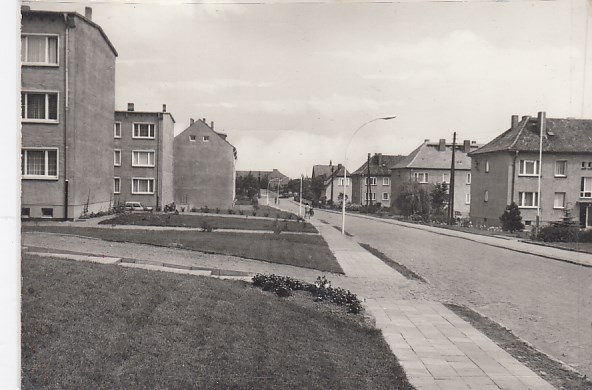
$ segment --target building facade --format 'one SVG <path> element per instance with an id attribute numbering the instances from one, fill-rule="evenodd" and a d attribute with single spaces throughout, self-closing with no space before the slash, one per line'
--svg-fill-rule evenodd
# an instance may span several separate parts
<path id="1" fill-rule="evenodd" d="M 331 163 L 328 165 L 314 165 L 312 172 L 312 180 L 318 179 L 322 181 L 322 187 L 319 201 L 326 203 L 332 202 L 334 204 L 340 203 L 341 199 L 340 198 L 341 194 L 345 194 L 346 203 L 350 203 L 352 199 L 352 186 L 351 175 L 342 164 L 338 164 L 335 166 Z"/>
<path id="2" fill-rule="evenodd" d="M 391 207 L 391 172 L 390 168 L 394 166 L 406 156 L 398 155 L 385 155 L 378 153 L 373 156 L 368 155 L 368 159 L 362 166 L 352 173 L 352 203 L 363 205 L 380 203 L 382 207 Z"/>
<path id="3" fill-rule="evenodd" d="M 470 214 L 472 222 L 477 225 L 500 226 L 499 218 L 503 213 L 506 206 L 514 202 L 518 205 L 525 226 L 535 226 L 538 217 L 540 224 L 559 221 L 568 211 L 582 227 L 592 228 L 592 120 L 546 118 L 545 112 L 539 112 L 537 117 L 525 116 L 520 120 L 516 115 L 512 116 L 511 128 L 481 148 L 471 153 L 473 182 L 471 190 L 472 200 Z M 542 135 L 542 161 L 539 157 Z"/>
<path id="4" fill-rule="evenodd" d="M 68 219 L 79 218 L 83 213 L 110 209 L 112 199 L 113 161 L 113 121 L 115 82 L 115 62 L 117 52 L 100 26 L 92 21 L 92 10 L 87 7 L 85 16 L 72 12 L 34 11 L 25 6 L 21 10 L 22 19 L 21 46 L 21 129 L 22 135 L 21 168 L 22 187 L 21 200 L 21 214 L 23 218 L 45 218 Z"/>
<path id="5" fill-rule="evenodd" d="M 391 172 L 391 204 L 394 211 L 398 211 L 395 202 L 407 183 L 417 183 L 429 192 L 439 183 L 446 183 L 450 186 L 451 180 L 452 154 L 453 144 L 447 143 L 445 139 L 440 139 L 437 143 L 427 140 L 410 154 L 392 167 Z M 471 162 L 467 154 L 479 147 L 474 141 L 464 140 L 463 142 L 455 145 L 454 203 L 455 218 L 465 218 L 469 216 L 471 200 L 471 187 L 472 183 Z"/>
<path id="6" fill-rule="evenodd" d="M 129 201 L 141 202 L 146 206 L 150 206 L 158 210 L 174 201 L 173 189 L 174 174 L 173 159 L 174 125 L 175 121 L 171 113 L 167 112 L 164 104 L 161 112 L 134 111 L 134 103 L 128 103 L 128 111 L 115 111 L 112 136 L 114 140 L 113 159 L 114 172 L 113 176 L 112 189 L 115 204 L 123 204 Z"/>
<path id="7" fill-rule="evenodd" d="M 174 184 L 175 202 L 179 205 L 183 205 L 189 209 L 202 207 L 217 208 L 230 208 L 234 205 L 235 193 L 236 165 L 237 153 L 236 148 L 227 141 L 225 134 L 214 131 L 214 124 L 207 125 L 205 117 L 196 121 L 191 118 L 190 126 L 174 138 Z"/>

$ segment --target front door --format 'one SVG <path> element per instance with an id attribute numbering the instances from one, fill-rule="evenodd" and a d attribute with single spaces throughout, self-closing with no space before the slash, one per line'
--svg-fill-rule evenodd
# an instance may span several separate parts
<path id="1" fill-rule="evenodd" d="M 592 228 L 592 205 L 586 204 L 580 204 L 580 223 L 582 227 L 587 228 Z"/>

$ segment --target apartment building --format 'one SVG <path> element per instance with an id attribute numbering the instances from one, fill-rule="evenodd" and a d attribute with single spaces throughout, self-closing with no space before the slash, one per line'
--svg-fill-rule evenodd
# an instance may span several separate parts
<path id="1" fill-rule="evenodd" d="M 114 141 L 113 158 L 114 173 L 111 185 L 115 204 L 123 204 L 129 201 L 141 202 L 146 206 L 150 206 L 157 210 L 173 202 L 174 169 L 173 158 L 174 128 L 175 119 L 163 103 L 162 111 L 135 111 L 135 103 L 128 103 L 127 111 L 115 111 L 112 137 Z"/>
<path id="2" fill-rule="evenodd" d="M 22 218 L 40 218 L 73 219 L 86 212 L 106 210 L 111 206 L 113 171 L 113 121 L 115 82 L 115 60 L 118 53 L 100 26 L 92 21 L 92 9 L 87 6 L 84 16 L 74 12 L 38 11 L 25 6 L 21 7 L 21 130 L 22 134 L 21 171 L 22 178 L 21 211 Z"/>
<path id="3" fill-rule="evenodd" d="M 352 173 L 352 203 L 356 204 L 365 205 L 380 203 L 382 207 L 391 207 L 391 172 L 390 168 L 394 166 L 406 156 L 399 155 L 384 155 L 378 152 L 372 156 L 368 153 L 368 159 L 362 166 Z"/>
<path id="4" fill-rule="evenodd" d="M 592 120 L 568 118 L 546 118 L 546 112 L 539 112 L 536 117 L 524 116 L 520 119 L 516 114 L 512 116 L 510 128 L 490 142 L 469 155 L 472 159 L 471 173 L 473 180 L 471 191 L 472 200 L 470 214 L 473 224 L 492 226 L 500 226 L 499 218 L 508 204 L 515 202 L 519 207 L 525 226 L 535 225 L 538 216 L 540 225 L 561 220 L 568 208 L 582 227 L 592 228 Z M 542 159 L 539 158 L 542 144 Z"/>

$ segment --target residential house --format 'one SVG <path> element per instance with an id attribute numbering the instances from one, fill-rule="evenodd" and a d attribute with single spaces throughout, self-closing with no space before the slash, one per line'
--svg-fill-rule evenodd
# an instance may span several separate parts
<path id="1" fill-rule="evenodd" d="M 180 205 L 185 205 L 188 209 L 201 207 L 218 208 L 230 208 L 234 205 L 235 193 L 235 182 L 236 172 L 235 167 L 237 156 L 236 148 L 228 142 L 226 134 L 214 131 L 214 123 L 207 124 L 205 118 L 196 121 L 191 118 L 189 127 L 175 137 L 174 142 L 174 182 L 175 202 Z"/>
<path id="2" fill-rule="evenodd" d="M 273 186 L 270 185 L 270 189 L 277 189 L 278 181 L 280 188 L 286 186 L 290 180 L 290 178 L 282 173 L 278 170 L 274 168 L 272 171 L 236 171 L 236 177 L 246 177 L 250 174 L 256 179 L 266 183 L 274 182 Z"/>
<path id="3" fill-rule="evenodd" d="M 23 218 L 40 218 L 73 219 L 84 213 L 110 209 L 112 199 L 113 175 L 113 116 L 115 100 L 115 62 L 117 52 L 101 27 L 92 20 L 92 9 L 87 6 L 84 16 L 74 12 L 60 12 L 33 10 L 24 5 L 21 9 L 21 122 L 22 126 L 21 173 L 22 177 L 21 214 Z"/>
<path id="4" fill-rule="evenodd" d="M 161 112 L 155 111 L 135 111 L 134 103 L 128 103 L 127 111 L 115 111 L 113 130 L 114 147 L 113 154 L 114 176 L 112 185 L 115 203 L 123 204 L 128 201 L 142 202 L 146 206 L 150 206 L 158 210 L 173 202 L 173 157 L 174 125 L 175 121 L 171 113 L 167 112 L 165 104 Z"/>
<path id="5" fill-rule="evenodd" d="M 523 116 L 520 121 L 517 115 L 512 116 L 510 128 L 487 144 L 470 154 L 472 161 L 471 211 L 470 216 L 473 223 L 481 225 L 500 225 L 499 217 L 503 214 L 505 207 L 514 201 L 518 205 L 525 225 L 536 225 L 537 215 L 541 224 L 560 220 L 568 209 L 582 227 L 592 227 L 592 120 L 576 119 L 570 118 L 564 119 L 546 118 L 545 112 L 539 112 L 537 117 Z M 541 142 L 540 134 L 542 134 L 542 161 L 539 157 Z"/>
<path id="6" fill-rule="evenodd" d="M 451 173 L 453 144 L 441 139 L 437 142 L 431 142 L 428 138 L 421 145 L 391 168 L 391 184 L 392 190 L 391 197 L 393 206 L 406 183 L 415 182 L 431 191 L 436 183 L 451 183 Z M 471 170 L 471 161 L 467 154 L 479 147 L 474 141 L 466 140 L 455 145 L 454 205 L 455 217 L 468 217 L 471 203 L 471 185 L 472 181 Z"/>
<path id="7" fill-rule="evenodd" d="M 390 207 L 391 203 L 391 172 L 390 168 L 402 160 L 405 156 L 399 155 L 385 155 L 377 153 L 372 156 L 368 153 L 368 159 L 362 166 L 352 173 L 352 203 L 364 205 L 380 203 L 382 207 Z"/>
<path id="8" fill-rule="evenodd" d="M 314 165 L 312 171 L 312 180 L 319 179 L 322 181 L 321 195 L 318 201 L 329 203 L 331 200 L 334 205 L 341 202 L 340 196 L 345 192 L 346 203 L 351 202 L 352 196 L 351 173 L 341 164 L 334 166 L 330 161 L 330 165 Z M 345 179 L 344 176 L 344 170 L 345 172 Z"/>

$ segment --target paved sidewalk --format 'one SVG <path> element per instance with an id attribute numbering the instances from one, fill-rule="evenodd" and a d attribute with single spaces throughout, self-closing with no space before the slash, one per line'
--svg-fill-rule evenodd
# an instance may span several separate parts
<path id="1" fill-rule="evenodd" d="M 533 389 L 542 390 L 555 388 L 511 356 L 489 339 L 440 303 L 436 302 L 398 299 L 397 289 L 405 288 L 408 280 L 361 247 L 352 239 L 343 236 L 333 227 L 312 219 L 311 221 L 319 230 L 338 260 L 348 279 L 363 280 L 362 286 L 375 280 L 381 281 L 375 291 L 365 288 L 361 291 L 352 290 L 365 300 L 366 309 L 375 316 L 377 328 L 381 329 L 387 342 L 405 370 L 410 381 L 416 388 L 425 390 L 462 389 Z M 384 287 L 387 279 L 389 288 Z M 360 285 L 353 282 L 352 286 Z"/>

